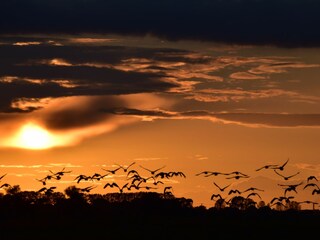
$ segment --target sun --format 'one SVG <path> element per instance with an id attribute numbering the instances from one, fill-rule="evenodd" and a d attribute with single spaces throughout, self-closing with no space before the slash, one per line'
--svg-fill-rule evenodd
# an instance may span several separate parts
<path id="1" fill-rule="evenodd" d="M 21 128 L 16 138 L 16 145 L 22 148 L 38 150 L 42 149 L 46 149 L 51 147 L 54 146 L 54 137 L 45 129 L 33 123 L 28 123 Z"/>

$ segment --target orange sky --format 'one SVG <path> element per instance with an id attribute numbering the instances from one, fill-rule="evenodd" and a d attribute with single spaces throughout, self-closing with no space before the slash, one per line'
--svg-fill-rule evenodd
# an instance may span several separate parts
<path id="1" fill-rule="evenodd" d="M 185 172 L 186 178 L 176 177 L 164 185 L 173 187 L 173 193 L 179 197 L 193 198 L 195 205 L 213 206 L 214 202 L 210 200 L 211 194 L 220 192 L 213 183 L 223 186 L 232 183 L 228 189 L 244 190 L 249 187 L 257 187 L 265 190 L 261 195 L 266 202 L 283 194 L 283 190 L 278 184 L 306 182 L 308 176 L 313 175 L 320 179 L 320 161 L 319 152 L 320 122 L 319 107 L 320 99 L 319 88 L 320 58 L 319 49 L 286 49 L 271 47 L 239 46 L 228 46 L 202 42 L 165 42 L 152 37 L 140 38 L 127 38 L 116 36 L 86 36 L 79 38 L 64 36 L 47 37 L 29 36 L 28 40 L 18 36 L 14 39 L 2 38 L 0 47 L 4 55 L 0 60 L 6 68 L 0 71 L 1 96 L 0 130 L 2 136 L 0 142 L 0 174 L 8 173 L 1 181 L 20 185 L 23 190 L 38 190 L 43 186 L 36 180 L 45 177 L 51 171 L 58 171 L 65 167 L 72 172 L 59 181 L 49 183 L 62 191 L 68 186 L 76 184 L 74 178 L 80 174 L 104 173 L 102 168 L 114 168 L 113 164 L 124 164 L 137 163 L 131 167 L 144 174 L 149 174 L 138 165 L 153 169 L 166 166 L 163 170 Z M 248 174 L 251 178 L 235 180 L 228 179 L 224 176 L 210 177 L 194 176 L 204 170 L 225 172 L 240 171 Z M 254 171 L 265 164 L 281 164 L 290 158 L 283 174 L 290 175 L 299 172 L 291 181 L 284 181 L 271 170 Z M 109 181 L 125 182 L 125 176 L 119 172 L 116 176 L 105 179 L 101 182 L 80 183 L 79 186 L 97 185 L 93 191 L 101 193 L 112 192 L 112 189 L 103 189 L 103 185 Z M 290 193 L 299 201 L 307 200 L 320 201 L 320 197 L 311 193 L 311 188 L 303 190 L 300 185 L 298 194 Z M 162 192 L 163 186 L 156 190 Z"/>

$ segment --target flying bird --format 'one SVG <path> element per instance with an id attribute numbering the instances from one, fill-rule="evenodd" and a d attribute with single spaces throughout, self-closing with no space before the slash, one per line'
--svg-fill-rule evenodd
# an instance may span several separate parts
<path id="1" fill-rule="evenodd" d="M 283 171 L 285 166 L 286 166 L 289 160 L 289 157 L 282 165 L 275 167 L 272 169 L 277 169 L 281 171 Z"/>
<path id="2" fill-rule="evenodd" d="M 205 171 L 201 172 L 195 175 L 197 176 L 204 175 L 205 177 L 214 176 L 223 175 L 227 175 L 226 173 L 218 172 L 208 171 Z"/>
<path id="3" fill-rule="evenodd" d="M 119 170 L 122 168 L 120 167 L 117 168 L 112 170 L 110 170 L 102 168 L 102 170 L 106 171 L 112 174 L 114 174 Z"/>
<path id="4" fill-rule="evenodd" d="M 249 195 L 245 198 L 250 198 L 252 196 L 257 196 L 261 199 L 262 199 L 260 195 L 259 194 L 255 192 L 250 192 L 252 193 L 248 194 Z"/>
<path id="5" fill-rule="evenodd" d="M 265 191 L 263 189 L 259 189 L 254 187 L 251 187 L 247 189 L 242 192 L 253 191 Z"/>
<path id="6" fill-rule="evenodd" d="M 234 171 L 232 172 L 224 174 L 226 175 L 230 175 L 235 174 L 237 176 L 243 176 L 248 177 L 248 175 L 238 171 Z"/>
<path id="7" fill-rule="evenodd" d="M 186 178 L 185 174 L 182 172 L 168 172 L 169 177 L 178 176 Z"/>
<path id="8" fill-rule="evenodd" d="M 237 180 L 241 178 L 249 178 L 249 176 L 245 175 L 247 176 L 241 175 L 234 175 L 236 176 L 226 177 L 226 179 L 237 179 Z"/>
<path id="9" fill-rule="evenodd" d="M 315 189 L 312 191 L 312 195 L 316 194 L 320 194 L 320 189 Z"/>
<path id="10" fill-rule="evenodd" d="M 221 187 L 214 182 L 213 183 L 214 185 L 219 188 L 219 189 L 222 193 L 226 188 L 230 186 L 231 184 L 228 185 L 224 187 Z"/>
<path id="11" fill-rule="evenodd" d="M 127 172 L 130 167 L 136 163 L 134 162 L 133 162 L 127 166 L 124 166 L 117 164 L 116 165 L 123 169 L 124 172 Z"/>
<path id="12" fill-rule="evenodd" d="M 212 194 L 211 199 L 211 200 L 215 200 L 213 199 L 218 197 L 219 199 L 223 199 L 221 195 L 219 194 Z"/>
<path id="13" fill-rule="evenodd" d="M 235 194 L 236 194 L 236 193 L 240 195 L 242 193 L 238 190 L 230 190 L 228 194 L 228 195 Z"/>
<path id="14" fill-rule="evenodd" d="M 275 197 L 271 200 L 270 204 L 271 202 L 271 204 L 275 202 L 274 201 L 282 202 L 284 200 L 287 202 L 285 203 L 289 203 L 291 198 L 292 199 L 295 197 L 293 196 L 285 197 L 287 196 L 281 196 L 279 197 Z"/>
<path id="15" fill-rule="evenodd" d="M 273 169 L 279 165 L 270 164 L 268 165 L 266 165 L 261 167 L 255 170 L 258 171 L 259 171 L 263 169 Z"/>
<path id="16" fill-rule="evenodd" d="M 318 189 L 320 189 L 320 188 L 317 184 L 313 183 L 309 183 L 305 185 L 303 189 L 306 189 L 308 187 L 316 187 Z"/>
<path id="17" fill-rule="evenodd" d="M 114 183 L 109 183 L 105 184 L 103 188 L 111 187 L 111 188 L 115 187 L 118 188 L 120 193 L 123 193 L 123 189 L 124 191 L 125 187 L 126 189 L 129 183 L 124 184 L 121 188 L 117 183 L 113 182 Z"/>
<path id="18" fill-rule="evenodd" d="M 77 183 L 81 183 L 79 182 L 83 180 L 86 181 L 91 179 L 91 177 L 90 176 L 82 175 L 83 174 L 79 175 L 73 180 L 77 180 Z"/>
<path id="19" fill-rule="evenodd" d="M 2 188 L 6 188 L 11 187 L 11 185 L 7 183 L 5 183 L 1 185 L 0 188 L 1 189 Z"/>
<path id="20" fill-rule="evenodd" d="M 93 189 L 97 187 L 98 186 L 89 186 L 84 188 L 80 188 L 78 189 L 82 192 L 86 192 L 88 193 Z"/>
<path id="21" fill-rule="evenodd" d="M 155 175 L 156 173 L 157 172 L 165 167 L 165 166 L 159 168 L 154 170 L 151 170 L 147 168 L 140 165 L 139 164 L 140 167 L 148 171 L 148 173 L 149 171 L 151 175 Z"/>
<path id="22" fill-rule="evenodd" d="M 60 180 L 62 176 L 66 173 L 70 173 L 73 171 L 64 171 L 65 168 L 62 169 L 62 170 L 55 173 L 50 170 L 49 170 L 57 180 Z"/>
<path id="23" fill-rule="evenodd" d="M 0 175 L 0 180 L 1 182 L 2 178 L 4 178 L 7 174 L 7 173 L 1 176 Z"/>
<path id="24" fill-rule="evenodd" d="M 280 176 L 285 180 L 289 180 L 291 178 L 299 174 L 301 172 L 298 172 L 292 175 L 286 176 L 283 175 L 279 173 L 275 170 L 274 171 L 275 173 Z"/>
<path id="25" fill-rule="evenodd" d="M 310 176 L 307 178 L 307 182 L 312 181 L 310 180 L 314 180 L 318 181 L 318 179 L 314 176 Z"/>

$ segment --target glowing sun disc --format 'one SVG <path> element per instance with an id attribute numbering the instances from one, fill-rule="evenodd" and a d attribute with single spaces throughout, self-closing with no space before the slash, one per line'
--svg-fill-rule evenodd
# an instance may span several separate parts
<path id="1" fill-rule="evenodd" d="M 35 124 L 28 124 L 24 126 L 23 126 L 19 133 L 17 137 L 17 145 L 18 145 L 23 148 L 32 149 L 44 149 L 52 147 L 54 144 L 53 138 L 48 131 Z"/>

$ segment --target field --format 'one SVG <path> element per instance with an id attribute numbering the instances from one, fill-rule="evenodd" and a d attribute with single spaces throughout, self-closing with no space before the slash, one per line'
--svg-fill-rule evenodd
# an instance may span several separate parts
<path id="1" fill-rule="evenodd" d="M 34 192 L 24 192 L 2 195 L 0 202 L 1 221 L 0 223 L 1 235 L 7 239 L 123 239 L 127 238 L 134 239 L 230 239 L 241 237 L 252 239 L 272 239 L 306 237 L 313 237 L 313 231 L 319 227 L 320 210 L 287 210 L 281 211 L 273 209 L 267 206 L 258 208 L 252 207 L 242 210 L 235 207 L 216 208 L 192 207 L 192 199 L 177 198 L 172 195 L 166 195 L 153 192 L 127 193 L 114 193 L 102 195 L 96 194 L 85 194 L 74 192 L 66 197 L 61 193 L 44 194 L 40 195 Z"/>

